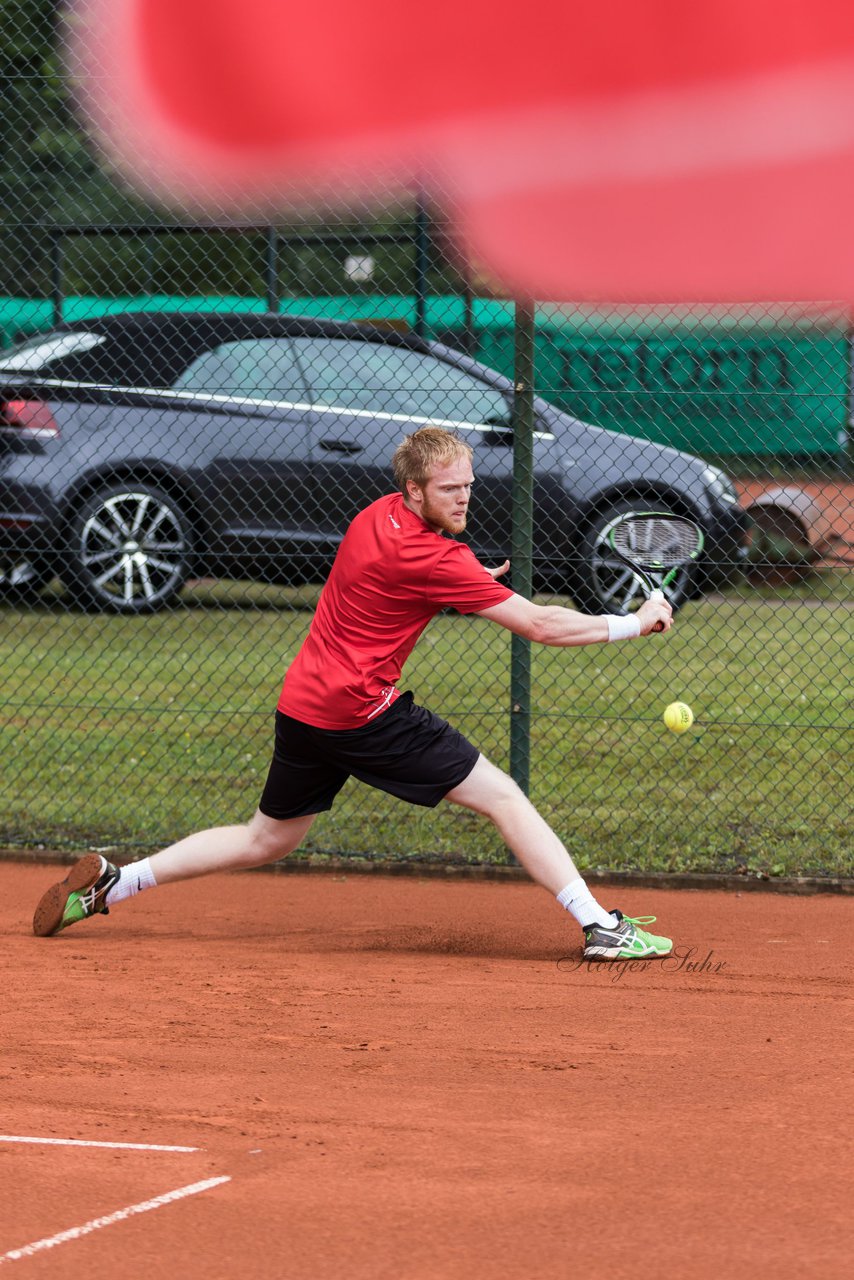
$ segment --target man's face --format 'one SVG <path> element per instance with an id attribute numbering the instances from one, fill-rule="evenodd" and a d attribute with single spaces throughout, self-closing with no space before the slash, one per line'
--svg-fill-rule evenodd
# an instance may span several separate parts
<path id="1" fill-rule="evenodd" d="M 422 488 L 408 481 L 406 502 L 435 532 L 460 533 L 465 529 L 473 479 L 472 467 L 468 457 L 435 466 Z"/>

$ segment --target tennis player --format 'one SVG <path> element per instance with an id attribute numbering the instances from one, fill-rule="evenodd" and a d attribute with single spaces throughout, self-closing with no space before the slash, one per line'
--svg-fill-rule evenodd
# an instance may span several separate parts
<path id="1" fill-rule="evenodd" d="M 540 644 L 564 647 L 620 641 L 671 628 L 672 612 L 668 603 L 648 601 L 632 616 L 587 616 L 566 607 L 534 605 L 498 581 L 510 565 L 486 569 L 467 545 L 454 539 L 466 526 L 473 481 L 472 450 L 461 437 L 429 425 L 406 437 L 394 453 L 393 466 L 399 492 L 377 499 L 356 516 L 345 534 L 305 641 L 286 673 L 277 710 L 273 759 L 256 814 L 248 824 L 216 828 L 190 835 L 156 854 L 119 869 L 94 852 L 79 859 L 62 882 L 49 887 L 36 908 L 33 927 L 37 936 L 50 936 L 145 890 L 210 873 L 254 867 L 286 857 L 304 841 L 318 813 L 328 810 L 350 776 L 412 804 L 434 808 L 444 800 L 488 817 L 533 879 L 551 893 L 582 927 L 585 959 L 617 960 L 668 955 L 673 944 L 640 927 L 655 920 L 604 910 L 590 892 L 561 841 L 515 783 L 454 728 L 397 687 L 404 663 L 430 620 L 445 607 L 476 615 Z"/>

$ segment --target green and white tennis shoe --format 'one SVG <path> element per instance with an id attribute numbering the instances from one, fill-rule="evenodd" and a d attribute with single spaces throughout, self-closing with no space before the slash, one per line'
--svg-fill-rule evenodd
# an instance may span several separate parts
<path id="1" fill-rule="evenodd" d="M 655 923 L 656 916 L 628 917 L 615 908 L 610 911 L 618 920 L 616 927 L 590 926 L 585 929 L 585 943 L 583 956 L 584 960 L 603 960 L 607 961 L 656 958 L 669 955 L 672 950 L 672 939 L 652 934 L 639 926 Z"/>
<path id="2" fill-rule="evenodd" d="M 33 933 L 40 937 L 52 936 L 69 926 L 95 914 L 109 914 L 105 899 L 120 877 L 120 870 L 101 855 L 92 853 L 81 858 L 73 865 L 64 881 L 54 884 L 43 895 L 36 908 L 33 920 Z"/>

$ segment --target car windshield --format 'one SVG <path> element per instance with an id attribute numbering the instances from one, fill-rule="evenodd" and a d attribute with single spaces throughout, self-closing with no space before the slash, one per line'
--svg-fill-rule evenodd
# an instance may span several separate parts
<path id="1" fill-rule="evenodd" d="M 0 372 L 41 372 L 55 361 L 90 350 L 104 343 L 105 335 L 84 331 L 34 336 L 16 345 L 9 350 L 0 354 Z"/>

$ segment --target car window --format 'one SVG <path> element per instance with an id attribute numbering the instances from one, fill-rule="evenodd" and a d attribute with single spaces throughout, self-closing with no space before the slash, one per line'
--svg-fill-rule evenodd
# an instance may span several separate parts
<path id="1" fill-rule="evenodd" d="M 58 334 L 34 336 L 16 345 L 6 352 L 0 353 L 0 370 L 10 372 L 17 371 L 36 372 L 41 371 L 55 361 L 90 350 L 105 343 L 105 335 L 82 331 Z"/>
<path id="2" fill-rule="evenodd" d="M 225 343 L 197 357 L 174 382 L 173 388 L 228 395 L 254 400 L 306 401 L 307 389 L 293 352 L 291 340 L 286 338 L 246 339 Z"/>
<path id="3" fill-rule="evenodd" d="M 508 403 L 500 392 L 469 374 L 431 356 L 384 344 L 338 339 L 297 337 L 293 341 L 312 391 L 312 403 L 326 407 L 338 407 L 479 424 L 510 424 Z"/>

